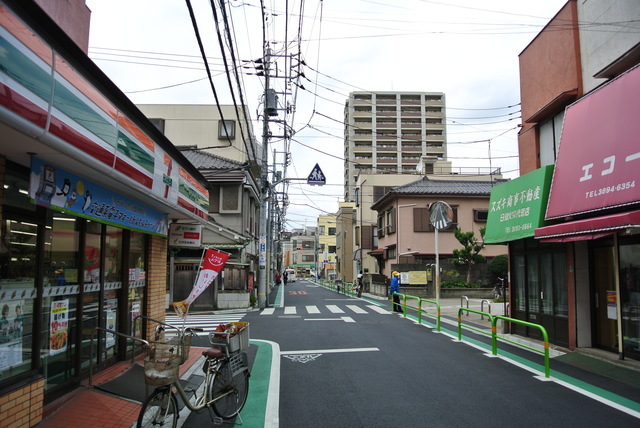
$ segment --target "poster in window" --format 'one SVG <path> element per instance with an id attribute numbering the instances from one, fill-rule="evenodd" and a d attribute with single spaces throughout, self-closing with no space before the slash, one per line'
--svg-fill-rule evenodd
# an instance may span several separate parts
<path id="1" fill-rule="evenodd" d="M 607 318 L 609 319 L 613 319 L 613 320 L 617 319 L 617 292 L 614 290 L 607 290 Z"/>
<path id="2" fill-rule="evenodd" d="M 69 299 L 62 300 L 54 301 L 51 304 L 50 328 L 49 343 L 49 355 L 55 355 L 66 351 L 68 339 L 68 323 L 69 303 Z"/>
<path id="3" fill-rule="evenodd" d="M 23 316 L 23 301 L 16 301 L 2 304 L 2 314 L 0 320 L 0 370 L 22 363 L 22 356 Z"/>
<path id="4" fill-rule="evenodd" d="M 142 337 L 142 318 L 138 318 L 141 313 L 141 302 L 138 300 L 132 302 L 131 307 L 131 317 L 132 333 L 136 337 Z"/>

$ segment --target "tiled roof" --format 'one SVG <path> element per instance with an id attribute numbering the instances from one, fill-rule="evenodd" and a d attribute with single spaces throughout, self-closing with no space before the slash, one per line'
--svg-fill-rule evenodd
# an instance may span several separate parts
<path id="1" fill-rule="evenodd" d="M 187 159 L 197 168 L 201 170 L 208 170 L 212 169 L 219 170 L 236 169 L 243 165 L 242 163 L 205 152 L 201 150 L 193 150 L 192 147 L 186 146 L 178 146 L 178 148 Z"/>
<path id="2" fill-rule="evenodd" d="M 395 194 L 438 194 L 461 195 L 490 195 L 492 188 L 506 181 L 505 179 L 496 180 L 492 183 L 487 181 L 472 181 L 450 180 L 431 180 L 426 176 L 421 179 L 410 183 L 392 188 L 388 193 Z"/>

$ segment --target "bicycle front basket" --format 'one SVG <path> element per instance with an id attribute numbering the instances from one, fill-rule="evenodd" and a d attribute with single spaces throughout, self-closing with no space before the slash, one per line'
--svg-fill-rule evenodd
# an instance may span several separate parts
<path id="1" fill-rule="evenodd" d="M 178 377 L 179 367 L 181 363 L 181 355 L 177 352 L 178 348 L 172 345 L 158 343 L 152 345 L 148 356 L 144 359 L 145 382 L 148 385 L 153 385 L 157 386 L 168 385 L 177 381 Z"/>
<path id="2" fill-rule="evenodd" d="M 175 346 L 177 351 L 180 356 L 180 364 L 185 363 L 189 356 L 190 351 L 190 347 L 192 339 L 192 334 L 187 332 L 181 336 L 176 336 L 172 338 L 168 341 L 168 345 Z"/>

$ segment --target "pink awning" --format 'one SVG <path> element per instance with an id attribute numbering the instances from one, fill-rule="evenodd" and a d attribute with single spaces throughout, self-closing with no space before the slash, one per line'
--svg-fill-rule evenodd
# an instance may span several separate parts
<path id="1" fill-rule="evenodd" d="M 640 67 L 635 67 L 572 104 L 566 110 L 559 151 L 551 187 L 546 219 L 553 219 L 627 205 L 640 201 L 640 181 L 637 173 L 640 168 L 640 121 L 637 116 L 640 109 Z"/>
<path id="2" fill-rule="evenodd" d="M 640 210 L 623 213 L 609 215 L 589 219 L 579 220 L 539 228 L 534 231 L 535 238 L 548 242 L 563 242 L 583 240 L 596 239 L 614 233 L 618 230 L 628 228 L 640 228 Z"/>

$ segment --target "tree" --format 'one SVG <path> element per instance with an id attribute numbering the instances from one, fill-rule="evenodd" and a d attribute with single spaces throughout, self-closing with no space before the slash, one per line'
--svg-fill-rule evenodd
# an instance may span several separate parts
<path id="1" fill-rule="evenodd" d="M 503 255 L 498 255 L 493 258 L 489 263 L 489 268 L 492 273 L 497 277 L 506 278 L 508 274 L 508 255 L 502 254 Z"/>
<path id="2" fill-rule="evenodd" d="M 481 239 L 479 242 L 475 237 L 474 232 L 463 232 L 459 229 L 454 230 L 454 235 L 463 247 L 462 249 L 454 249 L 453 254 L 454 258 L 452 262 L 456 265 L 467 265 L 467 275 L 466 282 L 469 283 L 471 279 L 471 266 L 476 263 L 483 261 L 486 258 L 478 253 L 485 247 L 483 240 L 485 233 L 485 228 L 480 229 Z"/>

